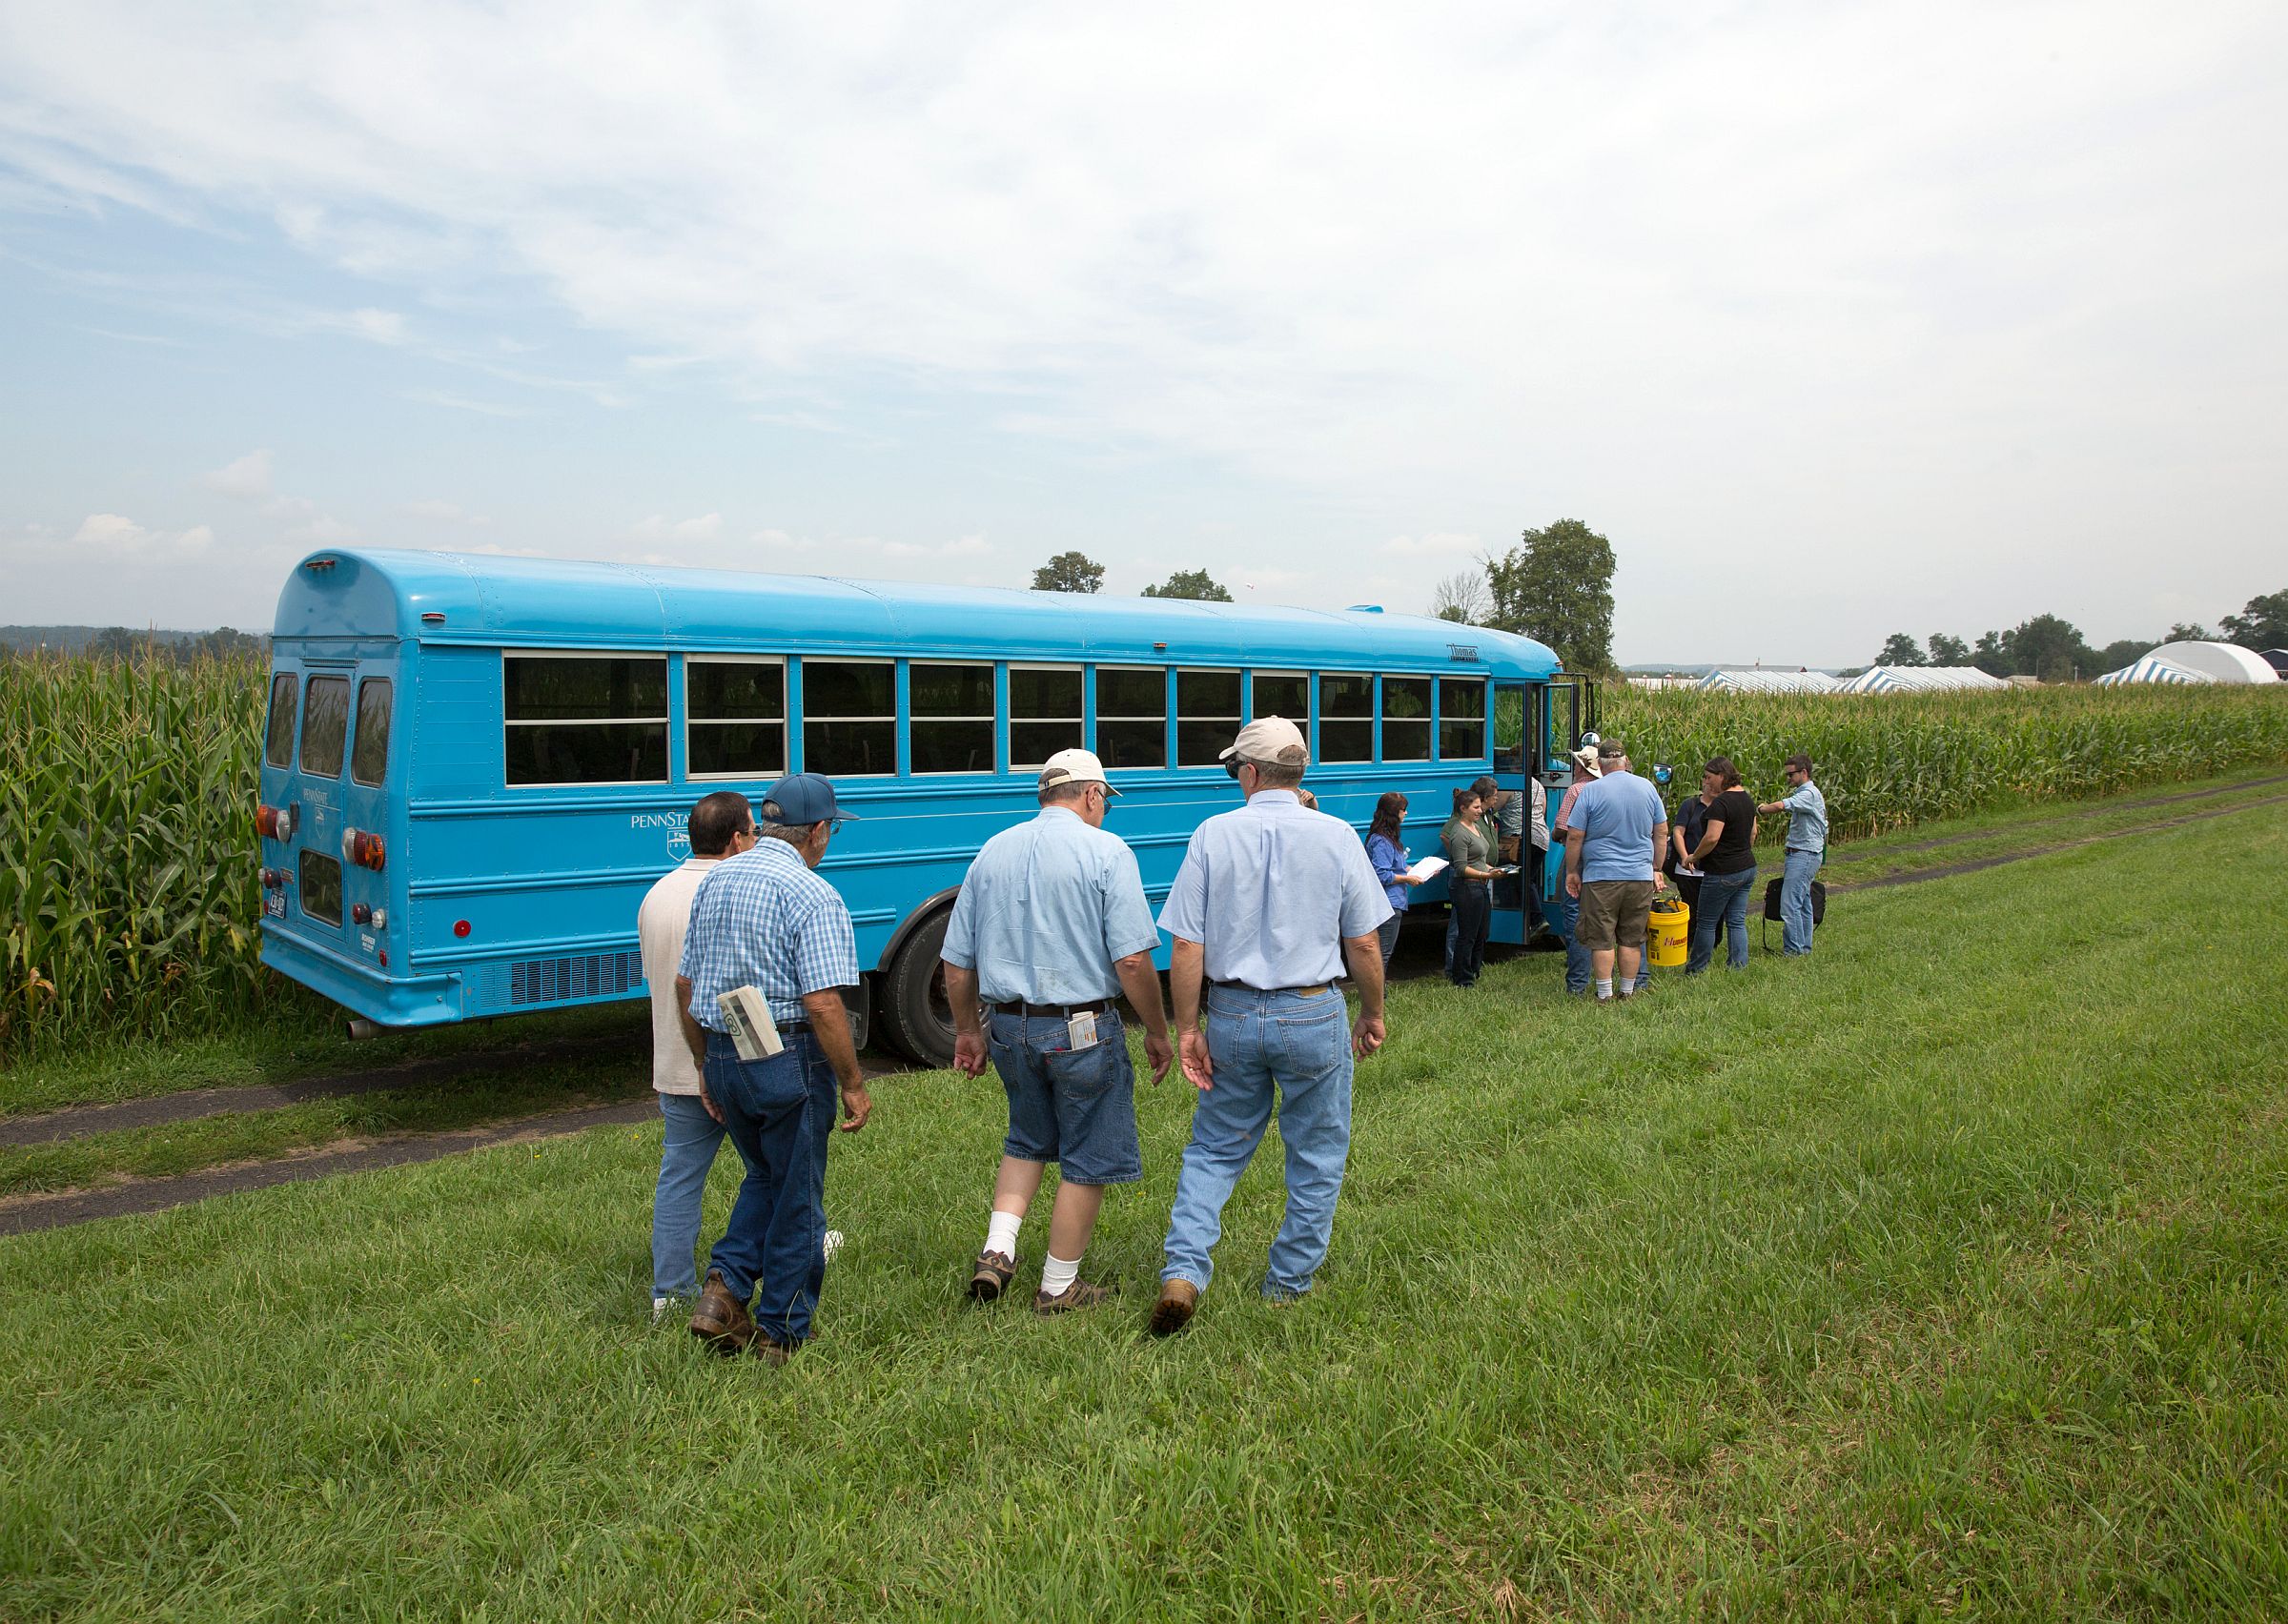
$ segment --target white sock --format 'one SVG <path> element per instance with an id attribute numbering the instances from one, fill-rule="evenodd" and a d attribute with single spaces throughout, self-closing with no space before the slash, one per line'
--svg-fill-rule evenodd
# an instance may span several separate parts
<path id="1" fill-rule="evenodd" d="M 984 1250 L 1002 1253 L 1014 1261 L 1017 1255 L 1016 1245 L 1024 1215 L 996 1210 L 991 1213 Z"/>
<path id="2" fill-rule="evenodd" d="M 1601 1002 L 1609 1000 L 1613 994 L 1613 981 L 1609 978 L 1596 980 L 1595 986 L 1596 999 Z"/>
<path id="3" fill-rule="evenodd" d="M 1062 1294 L 1076 1279 L 1080 1260 L 1063 1261 L 1052 1255 L 1045 1255 L 1041 1288 L 1041 1291 L 1045 1296 L 1054 1297 Z"/>

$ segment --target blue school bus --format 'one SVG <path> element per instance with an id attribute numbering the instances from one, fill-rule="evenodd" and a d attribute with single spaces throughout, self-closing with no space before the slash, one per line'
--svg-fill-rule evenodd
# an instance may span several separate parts
<path id="1" fill-rule="evenodd" d="M 688 807 L 721 788 L 754 795 L 787 771 L 822 772 L 860 819 L 839 832 L 821 869 L 848 902 L 865 976 L 852 1013 L 918 1061 L 944 1064 L 953 1042 L 937 958 L 950 903 L 973 854 L 990 835 L 1033 814 L 1038 766 L 1058 748 L 1093 748 L 1121 793 L 1107 825 L 1132 844 L 1156 906 L 1200 821 L 1237 802 L 1216 755 L 1252 716 L 1279 713 L 1305 726 L 1320 807 L 1364 830 L 1381 791 L 1408 794 L 1410 850 L 1432 851 L 1454 787 L 1489 772 L 1519 788 L 1529 764 L 1554 783 L 1585 699 L 1544 646 L 1522 637 L 1363 608 L 1339 613 L 426 552 L 332 549 L 296 565 L 278 600 L 257 815 L 264 901 L 262 961 L 374 1024 L 441 1024 L 644 995 L 634 917 L 647 886 L 687 854 Z M 1496 716 L 1519 715 L 1539 751 L 1495 750 Z M 1523 940 L 1522 898 L 1496 914 L 1495 941 Z M 1442 909 L 1442 884 L 1418 890 L 1417 908 Z"/>

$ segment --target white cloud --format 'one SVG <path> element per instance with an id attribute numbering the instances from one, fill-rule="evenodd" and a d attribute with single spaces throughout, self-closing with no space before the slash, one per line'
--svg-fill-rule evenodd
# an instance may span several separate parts
<path id="1" fill-rule="evenodd" d="M 1379 552 L 1397 557 L 1439 559 L 1474 558 L 1481 549 L 1480 539 L 1475 534 L 1434 533 L 1418 537 L 1410 536 L 1394 537 L 1382 543 Z"/>
<path id="2" fill-rule="evenodd" d="M 880 552 L 887 558 L 901 559 L 937 559 L 972 558 L 990 555 L 996 551 L 982 535 L 970 534 L 936 545 L 892 540 L 881 545 Z"/>
<path id="3" fill-rule="evenodd" d="M 344 313 L 332 322 L 342 331 L 376 343 L 394 346 L 406 342 L 408 336 L 406 319 L 402 314 L 375 308 L 364 308 Z"/>
<path id="4" fill-rule="evenodd" d="M 490 519 L 483 515 L 473 513 L 453 502 L 435 499 L 421 499 L 405 503 L 403 511 L 410 517 L 433 523 L 476 526 L 480 527 L 490 523 Z"/>
<path id="5" fill-rule="evenodd" d="M 131 555 L 163 552 L 178 555 L 203 554 L 214 540 L 213 529 L 203 524 L 174 532 L 150 528 L 121 515 L 103 513 L 87 516 L 70 539 L 71 548 L 97 554 Z"/>
<path id="6" fill-rule="evenodd" d="M 257 449 L 220 468 L 201 476 L 199 482 L 207 488 L 234 497 L 248 500 L 259 500 L 272 496 L 274 475 L 274 455 L 269 449 Z"/>
<path id="7" fill-rule="evenodd" d="M 501 418 L 517 418 L 531 415 L 528 409 L 498 402 L 480 400 L 445 391 L 423 389 L 402 392 L 402 397 L 413 402 Z"/>
<path id="8" fill-rule="evenodd" d="M 748 538 L 749 544 L 766 551 L 783 554 L 814 552 L 820 548 L 820 542 L 814 538 L 794 536 L 782 529 L 766 528 L 752 533 Z"/>
<path id="9" fill-rule="evenodd" d="M 720 514 L 711 512 L 702 516 L 672 522 L 658 515 L 648 517 L 632 527 L 629 534 L 631 539 L 641 544 L 655 545 L 664 542 L 694 545 L 701 545 L 714 541 L 721 534 L 724 522 Z"/>

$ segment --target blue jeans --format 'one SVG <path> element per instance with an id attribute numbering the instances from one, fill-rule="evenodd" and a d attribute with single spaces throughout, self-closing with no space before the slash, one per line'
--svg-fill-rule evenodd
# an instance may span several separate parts
<path id="1" fill-rule="evenodd" d="M 652 1226 L 653 1296 L 695 1298 L 700 1288 L 694 1260 L 705 1186 L 725 1133 L 698 1096 L 660 1093 L 658 1098 L 664 1124 L 662 1162 L 656 1189 Z"/>
<path id="2" fill-rule="evenodd" d="M 1488 884 L 1481 882 L 1456 881 L 1452 889 L 1447 972 L 1449 980 L 1459 986 L 1472 986 L 1481 975 L 1484 951 L 1490 929 L 1491 906 Z"/>
<path id="3" fill-rule="evenodd" d="M 831 1068 L 807 1030 L 786 1033 L 781 1054 L 754 1062 L 742 1061 L 726 1035 L 709 1033 L 705 1075 L 708 1092 L 725 1114 L 725 1128 L 747 1167 L 724 1236 L 710 1254 L 709 1271 L 720 1273 L 733 1297 L 751 1306 L 760 1333 L 788 1345 L 806 1340 L 824 1277 L 824 1187 L 828 1145 L 839 1107 L 839 1088 Z"/>
<path id="4" fill-rule="evenodd" d="M 1746 968 L 1749 959 L 1745 924 L 1758 871 L 1753 865 L 1733 875 L 1706 875 L 1700 882 L 1699 903 L 1692 920 L 1689 956 L 1685 973 L 1697 974 L 1708 969 L 1712 960 L 1719 924 L 1725 931 L 1728 969 Z"/>
<path id="5" fill-rule="evenodd" d="M 1810 884 L 1822 865 L 1825 853 L 1818 851 L 1790 849 L 1786 852 L 1781 905 L 1784 954 L 1791 956 L 1808 955 L 1812 951 L 1814 927 Z"/>
<path id="6" fill-rule="evenodd" d="M 1010 1104 L 1010 1126 L 1003 1148 L 1004 1156 L 1059 1165 L 1061 1179 L 1078 1185 L 1101 1186 L 1140 1181 L 1142 1172 L 1134 1094 L 1134 1072 L 1122 1023 L 1116 1010 L 1096 1015 L 1097 1043 L 1088 1048 L 1072 1050 L 1066 1019 L 993 1012 L 986 1025 L 991 1055 Z"/>
<path id="7" fill-rule="evenodd" d="M 1330 1245 L 1333 1221 L 1348 1157 L 1353 1073 L 1347 1009 L 1340 994 L 1330 989 L 1313 997 L 1216 986 L 1208 988 L 1205 1027 L 1214 1072 L 1213 1086 L 1198 1095 L 1165 1245 L 1164 1280 L 1186 1279 L 1204 1293 L 1212 1276 L 1211 1251 L 1219 1238 L 1221 1212 L 1260 1143 L 1277 1100 L 1284 1150 L 1287 1200 L 1283 1221 L 1269 1251 L 1263 1291 L 1270 1297 L 1307 1292 Z"/>
<path id="8" fill-rule="evenodd" d="M 1565 988 L 1568 993 L 1583 994 L 1589 990 L 1592 978 L 1592 963 L 1590 951 L 1578 943 L 1579 900 L 1566 894 L 1562 882 L 1552 904 L 1551 925 L 1565 945 Z"/>

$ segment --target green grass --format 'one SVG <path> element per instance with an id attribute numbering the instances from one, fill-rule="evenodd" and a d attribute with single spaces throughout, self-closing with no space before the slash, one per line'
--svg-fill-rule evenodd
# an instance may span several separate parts
<path id="1" fill-rule="evenodd" d="M 1838 903 L 1815 957 L 1661 988 L 1647 1004 L 1605 1011 L 1563 1000 L 1545 957 L 1500 963 L 1473 994 L 1420 982 L 1399 990 L 1391 1048 L 1359 1071 L 1353 1168 L 1320 1289 L 1289 1310 L 1251 1296 L 1280 1202 L 1274 1145 L 1240 1188 L 1195 1330 L 1166 1346 L 1139 1338 L 1190 1105 L 1177 1085 L 1141 1093 L 1148 1180 L 1111 1198 L 1089 1270 L 1126 1288 L 1120 1307 L 1055 1323 L 961 1302 L 1003 1127 L 998 1088 L 936 1072 L 877 1081 L 875 1126 L 835 1145 L 828 1207 L 851 1243 L 830 1273 L 819 1341 L 784 1371 L 717 1362 L 645 1322 L 646 1228 L 658 1130 L 620 1128 L 0 1243 L 0 1616 L 122 1617 L 2277 1617 L 2288 1609 L 2288 818 L 2257 812 Z M 707 1225 L 720 1226 L 733 1180 L 719 1167 Z"/>

